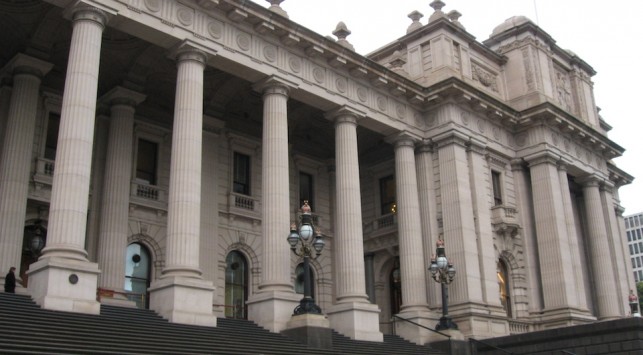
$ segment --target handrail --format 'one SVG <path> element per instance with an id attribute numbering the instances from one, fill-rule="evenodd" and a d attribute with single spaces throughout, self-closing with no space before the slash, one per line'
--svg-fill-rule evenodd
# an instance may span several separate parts
<path id="1" fill-rule="evenodd" d="M 402 320 L 420 327 L 433 332 L 441 335 L 446 337 L 450 339 L 451 337 L 452 336 L 447 334 L 436 330 L 429 328 L 425 326 L 412 321 L 401 317 L 397 315 L 393 315 L 394 318 L 397 318 Z"/>
<path id="2" fill-rule="evenodd" d="M 514 353 L 504 349 L 498 347 L 482 341 L 473 338 L 469 338 L 469 340 L 471 343 L 475 342 L 480 343 L 484 345 L 501 351 L 508 354 L 514 354 Z M 476 354 L 477 352 L 477 345 L 476 347 Z"/>

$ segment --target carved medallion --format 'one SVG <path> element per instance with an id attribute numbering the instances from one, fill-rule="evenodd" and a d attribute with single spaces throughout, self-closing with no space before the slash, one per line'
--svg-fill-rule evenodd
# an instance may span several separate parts
<path id="1" fill-rule="evenodd" d="M 319 84 L 320 84 L 324 83 L 325 77 L 325 70 L 319 67 L 315 67 L 313 70 L 313 77 L 315 81 Z"/>
<path id="2" fill-rule="evenodd" d="M 360 86 L 360 87 L 357 88 L 357 94 L 358 98 L 361 102 L 365 102 L 367 99 L 367 95 L 368 93 L 366 88 Z"/>
<path id="3" fill-rule="evenodd" d="M 335 82 L 337 90 L 342 93 L 345 93 L 347 89 L 347 82 L 345 78 L 341 77 L 338 77 Z"/>
<path id="4" fill-rule="evenodd" d="M 405 106 L 400 104 L 399 103 L 396 107 L 396 112 L 399 118 L 402 119 L 405 117 L 406 111 Z"/>
<path id="5" fill-rule="evenodd" d="M 239 33 L 236 39 L 238 47 L 244 51 L 248 51 L 250 49 L 251 39 L 249 35 L 245 33 Z"/>
<path id="6" fill-rule="evenodd" d="M 299 73 L 301 70 L 301 61 L 298 57 L 292 56 L 290 56 L 289 59 L 289 66 L 291 70 L 295 73 Z"/>
<path id="7" fill-rule="evenodd" d="M 192 25 L 194 16 L 193 10 L 186 7 L 179 7 L 177 11 L 177 18 L 182 25 L 187 26 L 188 26 Z"/>
<path id="8" fill-rule="evenodd" d="M 222 37 L 223 33 L 223 24 L 217 21 L 213 21 L 208 23 L 208 32 L 210 36 L 216 39 L 220 39 Z"/>
<path id="9" fill-rule="evenodd" d="M 145 0 L 144 3 L 148 10 L 155 13 L 160 11 L 161 5 L 161 4 L 160 0 Z"/>
<path id="10" fill-rule="evenodd" d="M 265 59 L 269 62 L 275 62 L 277 57 L 277 48 L 274 46 L 270 45 L 266 45 L 263 49 L 263 54 Z"/>
<path id="11" fill-rule="evenodd" d="M 378 108 L 382 111 L 385 111 L 387 107 L 386 98 L 382 96 L 378 96 L 377 99 L 377 104 Z"/>

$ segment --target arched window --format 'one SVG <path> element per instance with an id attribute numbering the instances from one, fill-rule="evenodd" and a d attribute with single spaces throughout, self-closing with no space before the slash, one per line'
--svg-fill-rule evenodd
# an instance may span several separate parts
<path id="1" fill-rule="evenodd" d="M 500 299 L 502 305 L 508 317 L 512 317 L 511 298 L 509 281 L 508 277 L 509 277 L 508 269 L 506 264 L 503 260 L 499 260 L 497 264 L 497 275 L 499 287 Z"/>
<path id="2" fill-rule="evenodd" d="M 390 299 L 391 315 L 399 314 L 402 303 L 402 299 L 401 280 L 400 271 L 399 260 L 400 259 L 396 258 L 393 270 L 391 271 L 390 278 Z"/>
<path id="3" fill-rule="evenodd" d="M 301 262 L 295 269 L 296 280 L 295 278 L 295 292 L 299 294 L 304 294 L 304 266 Z M 311 266 L 309 273 L 311 285 L 311 297 L 315 300 L 315 280 L 313 271 Z"/>
<path id="4" fill-rule="evenodd" d="M 150 280 L 151 260 L 149 251 L 145 246 L 139 243 L 132 243 L 127 248 L 126 253 L 124 290 L 130 293 L 127 298 L 135 302 L 138 308 L 147 308 L 149 296 L 147 290 L 150 284 Z"/>
<path id="5" fill-rule="evenodd" d="M 247 319 L 247 308 L 246 303 L 248 295 L 248 268 L 246 259 L 239 251 L 232 251 L 226 256 L 225 287 L 225 316 L 229 318 Z"/>

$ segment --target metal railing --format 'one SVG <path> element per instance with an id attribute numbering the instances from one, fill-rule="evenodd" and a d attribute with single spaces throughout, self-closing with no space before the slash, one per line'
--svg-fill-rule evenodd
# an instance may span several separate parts
<path id="1" fill-rule="evenodd" d="M 475 355 L 476 354 L 478 353 L 478 346 L 475 344 L 481 344 L 487 347 L 489 347 L 507 354 L 516 354 L 514 353 L 509 351 L 490 344 L 483 341 L 472 338 L 469 338 L 469 341 L 471 349 L 471 353 Z"/>
<path id="2" fill-rule="evenodd" d="M 135 303 L 137 308 L 143 309 L 147 308 L 147 294 L 139 293 L 124 291 L 118 291 L 110 289 L 102 288 L 97 288 L 97 299 L 99 302 L 104 298 L 109 298 L 113 299 L 118 295 L 123 296 L 123 298 Z"/>

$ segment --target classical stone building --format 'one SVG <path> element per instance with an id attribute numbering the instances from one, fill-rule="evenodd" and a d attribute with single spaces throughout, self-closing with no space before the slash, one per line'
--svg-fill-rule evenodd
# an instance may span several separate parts
<path id="1" fill-rule="evenodd" d="M 419 344 L 432 340 L 431 332 L 392 319 L 396 315 L 433 328 L 441 313 L 440 288 L 427 270 L 439 236 L 458 273 L 449 288 L 449 312 L 465 337 L 483 338 L 617 318 L 628 314 L 627 294 L 633 283 L 617 189 L 633 179 L 610 161 L 624 150 L 606 136 L 610 127 L 600 116 L 593 94 L 593 68 L 572 52 L 559 47 L 547 33 L 525 17 L 513 17 L 496 27 L 489 39 L 479 43 L 459 21 L 458 11 L 442 12 L 443 2 L 435 0 L 427 23 L 416 10 L 405 35 L 365 57 L 353 51 L 343 22 L 334 31 L 337 40 L 319 35 L 289 20 L 280 0 L 272 0 L 269 10 L 248 0 L 165 1 L 161 0 L 0 0 L 0 35 L 0 271 L 19 266 L 22 289 L 44 308 L 97 314 L 101 302 L 149 307 L 173 322 L 216 326 L 216 317 L 246 317 L 274 332 L 285 330 L 301 295 L 301 260 L 290 252 L 286 238 L 304 200 L 310 201 L 315 221 L 327 244 L 321 256 L 312 262 L 313 294 L 334 330 L 356 339 L 379 341 L 392 330 Z"/>

